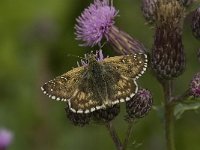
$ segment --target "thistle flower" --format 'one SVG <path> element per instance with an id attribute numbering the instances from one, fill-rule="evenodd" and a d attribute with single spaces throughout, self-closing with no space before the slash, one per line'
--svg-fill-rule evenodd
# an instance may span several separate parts
<path id="1" fill-rule="evenodd" d="M 93 46 L 98 44 L 101 45 L 101 42 L 103 38 L 104 38 L 114 47 L 116 51 L 122 54 L 137 53 L 144 53 L 145 51 L 145 47 L 138 41 L 126 33 L 120 30 L 116 27 L 114 26 L 115 22 L 114 20 L 118 13 L 118 12 L 112 4 L 110 4 L 110 0 L 95 0 L 94 3 L 84 10 L 80 17 L 78 17 L 77 22 L 75 26 L 76 32 L 76 39 L 78 40 L 82 40 L 83 42 L 82 46 Z"/>
<path id="2" fill-rule="evenodd" d="M 114 24 L 115 23 L 114 18 L 117 16 L 118 12 L 111 4 L 110 6 L 109 0 L 95 0 L 94 3 L 89 6 L 89 7 L 85 9 L 81 15 L 77 20 L 77 23 L 79 23 L 75 26 L 77 38 L 79 40 L 81 40 L 85 43 L 82 45 L 87 46 L 93 46 L 97 44 L 100 44 L 101 41 L 104 36 L 107 38 L 106 34 L 107 35 L 110 29 Z"/>
<path id="3" fill-rule="evenodd" d="M 184 14 L 184 9 L 179 2 L 175 1 L 167 1 L 161 0 L 158 4 L 156 8 L 156 29 L 155 33 L 154 46 L 152 50 L 152 67 L 158 77 L 162 79 L 171 79 L 175 77 L 177 77 L 181 74 L 182 74 L 185 68 L 185 59 L 184 48 L 182 42 L 182 26 Z"/>
<path id="4" fill-rule="evenodd" d="M 193 78 L 190 83 L 190 94 L 194 96 L 195 97 L 200 97 L 200 73 L 197 73 Z"/>
<path id="5" fill-rule="evenodd" d="M 13 134 L 9 131 L 5 129 L 0 129 L 0 150 L 6 150 L 7 148 L 11 143 L 13 138 Z"/>
<path id="6" fill-rule="evenodd" d="M 156 21 L 155 20 L 155 14 L 156 4 L 158 0 L 142 0 L 142 6 L 141 7 L 143 15 L 147 21 L 152 22 Z"/>
<path id="7" fill-rule="evenodd" d="M 198 8 L 197 8 L 193 15 L 192 22 L 192 27 L 193 35 L 198 39 L 200 39 L 200 7 Z"/>
<path id="8" fill-rule="evenodd" d="M 117 104 L 113 106 L 105 109 L 101 109 L 94 112 L 93 111 L 94 120 L 105 122 L 108 122 L 112 120 L 119 114 L 120 110 L 120 106 L 121 105 Z"/>
<path id="9" fill-rule="evenodd" d="M 177 0 L 184 6 L 188 6 L 194 2 L 196 0 Z"/>
<path id="10" fill-rule="evenodd" d="M 150 92 L 151 91 L 149 91 L 145 89 L 140 89 L 136 95 L 129 101 L 126 102 L 126 111 L 128 115 L 128 117 L 133 118 L 133 119 L 136 118 L 141 118 L 145 116 L 150 110 L 152 106 L 153 100 L 152 101 L 152 96 Z"/>
<path id="11" fill-rule="evenodd" d="M 68 107 L 66 108 L 65 109 L 67 116 L 67 118 L 76 126 L 81 126 L 82 127 L 87 124 L 89 124 L 91 116 L 91 114 L 87 114 L 83 113 L 84 114 L 76 113 L 72 112 Z"/>

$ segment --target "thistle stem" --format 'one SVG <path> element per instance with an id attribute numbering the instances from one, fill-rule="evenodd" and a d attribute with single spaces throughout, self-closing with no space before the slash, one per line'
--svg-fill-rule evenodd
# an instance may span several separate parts
<path id="1" fill-rule="evenodd" d="M 109 123 L 105 123 L 106 128 L 107 128 L 113 141 L 115 145 L 117 150 L 123 150 L 123 146 L 116 132 L 116 131 L 111 122 L 107 122 Z"/>
<path id="2" fill-rule="evenodd" d="M 189 89 L 185 91 L 185 92 L 178 96 L 174 97 L 173 97 L 171 101 L 174 103 L 182 102 L 182 101 L 186 100 L 189 96 Z"/>
<path id="3" fill-rule="evenodd" d="M 133 129 L 133 122 L 130 122 L 129 121 L 128 126 L 125 139 L 123 145 L 123 150 L 126 150 L 131 137 L 131 136 Z"/>
<path id="4" fill-rule="evenodd" d="M 166 81 L 163 86 L 165 95 L 165 132 L 166 144 L 167 150 L 175 150 L 174 137 L 174 119 L 173 115 L 174 111 L 174 105 L 173 105 L 171 100 L 172 98 L 172 86 L 173 88 L 172 81 L 170 80 L 168 81 Z"/>

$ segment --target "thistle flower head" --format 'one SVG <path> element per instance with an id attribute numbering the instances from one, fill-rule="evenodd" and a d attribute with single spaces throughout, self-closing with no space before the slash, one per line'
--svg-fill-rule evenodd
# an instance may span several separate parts
<path id="1" fill-rule="evenodd" d="M 200 39 L 200 7 L 198 8 L 197 8 L 193 14 L 192 23 L 192 27 L 193 35 L 198 39 Z"/>
<path id="2" fill-rule="evenodd" d="M 117 104 L 111 107 L 109 107 L 105 109 L 101 109 L 94 112 L 93 113 L 94 120 L 100 121 L 103 122 L 107 122 L 111 121 L 119 114 L 120 110 L 120 106 L 121 105 Z"/>
<path id="3" fill-rule="evenodd" d="M 13 134 L 9 131 L 5 129 L 0 129 L 0 150 L 3 150 L 7 148 L 10 144 L 12 142 Z"/>
<path id="4" fill-rule="evenodd" d="M 194 96 L 195 97 L 200 97 L 200 73 L 197 73 L 193 78 L 191 82 L 190 83 L 190 94 Z"/>
<path id="5" fill-rule="evenodd" d="M 91 116 L 91 114 L 86 114 L 82 113 L 84 114 L 76 113 L 72 112 L 68 107 L 66 109 L 65 107 L 66 114 L 68 119 L 76 126 L 80 126 L 82 127 L 86 125 L 87 124 L 89 124 Z"/>
<path id="6" fill-rule="evenodd" d="M 77 25 L 75 26 L 76 32 L 77 40 L 81 40 L 84 42 L 83 46 L 93 46 L 100 43 L 100 42 L 104 36 L 107 37 L 107 35 L 106 35 L 109 31 L 111 26 L 115 23 L 114 20 L 114 19 L 118 12 L 112 5 L 111 6 L 109 0 L 95 0 L 94 3 L 84 10 L 82 14 L 78 17 L 77 21 Z"/>
<path id="7" fill-rule="evenodd" d="M 129 101 L 126 102 L 126 110 L 127 112 L 129 117 L 132 118 L 141 118 L 145 116 L 149 111 L 151 107 L 153 102 L 151 92 L 145 89 L 140 89 L 136 95 Z"/>
<path id="8" fill-rule="evenodd" d="M 185 68 L 185 57 L 184 48 L 182 40 L 182 31 L 183 25 L 182 27 L 184 16 L 184 9 L 181 4 L 177 1 L 165 0 L 160 0 L 158 4 L 157 5 L 155 13 L 156 19 L 155 21 L 156 25 L 154 44 L 152 51 L 152 67 L 156 74 L 158 78 L 163 79 L 171 79 L 179 76 L 184 72 Z"/>
<path id="9" fill-rule="evenodd" d="M 182 5 L 183 3 L 183 6 L 188 6 L 192 4 L 192 3 L 196 1 L 197 0 L 179 0 Z"/>
<path id="10" fill-rule="evenodd" d="M 156 21 L 155 20 L 155 14 L 156 4 L 158 0 L 142 0 L 142 6 L 141 7 L 143 15 L 147 21 L 152 22 Z"/>

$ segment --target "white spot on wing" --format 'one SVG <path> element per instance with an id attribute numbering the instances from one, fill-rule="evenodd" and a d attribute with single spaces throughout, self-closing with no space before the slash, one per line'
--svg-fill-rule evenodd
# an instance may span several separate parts
<path id="1" fill-rule="evenodd" d="M 91 112 L 95 111 L 95 108 L 91 108 Z"/>
<path id="2" fill-rule="evenodd" d="M 77 113 L 83 113 L 83 110 L 78 110 Z"/>
<path id="3" fill-rule="evenodd" d="M 86 114 L 90 112 L 87 108 L 87 111 L 86 109 L 84 113 L 86 113 Z"/>
<path id="4" fill-rule="evenodd" d="M 76 113 L 76 110 L 72 108 L 70 108 L 71 111 L 75 113 Z"/>
<path id="5" fill-rule="evenodd" d="M 44 91 L 44 89 L 45 88 L 41 87 L 41 90 Z"/>
<path id="6" fill-rule="evenodd" d="M 120 102 L 124 102 L 125 100 L 121 98 L 120 101 Z"/>
<path id="7" fill-rule="evenodd" d="M 57 98 L 54 96 L 50 97 L 55 100 Z"/>

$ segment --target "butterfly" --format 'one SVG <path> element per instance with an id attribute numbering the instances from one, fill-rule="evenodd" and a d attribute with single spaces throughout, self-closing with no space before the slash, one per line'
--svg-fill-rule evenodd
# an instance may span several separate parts
<path id="1" fill-rule="evenodd" d="M 91 53 L 86 55 L 85 60 L 81 60 L 82 65 L 71 70 L 62 75 L 57 77 L 54 79 L 49 81 L 42 86 L 41 89 L 45 95 L 49 96 L 52 99 L 59 101 L 64 101 L 68 103 L 68 106 L 72 112 L 77 113 L 90 113 L 100 109 L 105 109 L 121 102 L 129 101 L 138 91 L 138 86 L 136 81 L 145 71 L 147 67 L 147 55 L 142 53 L 140 54 L 136 54 L 117 56 L 112 57 L 104 58 L 101 49 L 95 53 L 97 54 Z"/>

